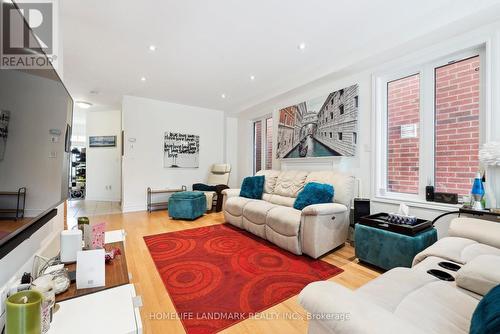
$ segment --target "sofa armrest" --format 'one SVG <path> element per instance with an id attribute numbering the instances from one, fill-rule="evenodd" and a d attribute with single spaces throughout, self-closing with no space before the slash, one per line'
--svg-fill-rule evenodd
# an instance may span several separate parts
<path id="1" fill-rule="evenodd" d="M 348 208 L 344 205 L 336 203 L 325 203 L 323 204 L 316 204 L 307 206 L 302 210 L 302 214 L 307 216 L 314 215 L 328 215 L 341 214 L 346 212 Z"/>
<path id="2" fill-rule="evenodd" d="M 222 194 L 227 198 L 235 197 L 239 196 L 240 192 L 240 189 L 224 189 L 223 191 L 222 189 Z"/>
<path id="3" fill-rule="evenodd" d="M 228 198 L 235 197 L 239 196 L 240 192 L 240 189 L 228 189 L 230 188 L 222 190 L 222 194 L 223 198 L 221 209 L 224 210 L 225 210 L 225 208 L 226 202 Z"/>
<path id="4" fill-rule="evenodd" d="M 322 281 L 312 283 L 305 287 L 299 295 L 299 303 L 309 312 L 308 317 L 310 321 L 317 321 L 321 323 L 322 327 L 333 333 L 358 333 L 356 334 L 373 333 L 400 333 L 423 334 L 419 329 L 385 309 L 359 296 L 355 292 L 335 283 L 326 281 Z"/>
<path id="5" fill-rule="evenodd" d="M 334 249 L 345 244 L 348 235 L 349 227 L 349 212 L 345 205 L 334 203 L 329 203 L 325 204 L 318 204 L 305 207 L 302 211 L 300 237 L 302 252 L 314 258 L 317 258 Z"/>

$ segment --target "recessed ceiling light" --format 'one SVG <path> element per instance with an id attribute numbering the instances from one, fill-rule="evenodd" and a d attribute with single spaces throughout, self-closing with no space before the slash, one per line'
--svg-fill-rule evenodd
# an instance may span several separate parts
<path id="1" fill-rule="evenodd" d="M 90 108 L 92 105 L 93 104 L 85 101 L 76 101 L 76 104 L 79 108 L 86 109 Z"/>
<path id="2" fill-rule="evenodd" d="M 144 82 L 145 80 L 146 82 L 146 77 L 143 76 L 143 78 L 142 76 L 140 80 Z"/>
<path id="3" fill-rule="evenodd" d="M 304 50 L 306 48 L 306 44 L 302 42 L 303 43 L 301 43 L 296 47 L 300 50 Z"/>
<path id="4" fill-rule="evenodd" d="M 154 45 L 150 45 L 149 48 L 150 51 L 155 51 L 156 50 L 156 46 Z"/>
<path id="5" fill-rule="evenodd" d="M 221 96 L 222 99 L 225 99 L 226 98 L 226 94 L 224 93 L 222 93 Z"/>
<path id="6" fill-rule="evenodd" d="M 251 75 L 250 78 L 251 81 L 254 81 L 255 80 L 255 76 L 253 75 Z"/>

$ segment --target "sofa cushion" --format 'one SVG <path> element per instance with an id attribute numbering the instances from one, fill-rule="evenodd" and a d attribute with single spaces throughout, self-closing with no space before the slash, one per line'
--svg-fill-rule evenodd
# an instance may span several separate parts
<path id="1" fill-rule="evenodd" d="M 470 331 L 471 334 L 496 333 L 500 333 L 500 285 L 498 285 L 487 293 L 480 302 L 474 311 L 471 322 Z"/>
<path id="2" fill-rule="evenodd" d="M 293 207 L 293 205 L 295 201 L 295 197 L 287 197 L 279 195 L 273 195 L 268 195 L 270 196 L 266 200 L 274 204 L 282 206 Z"/>
<path id="3" fill-rule="evenodd" d="M 474 292 L 481 295 L 486 295 L 489 291 L 500 283 L 500 256 L 490 255 L 481 255 L 476 257 L 464 265 L 456 274 L 456 284 L 460 287 Z"/>
<path id="4" fill-rule="evenodd" d="M 301 216 L 301 211 L 288 207 L 277 206 L 269 211 L 267 215 L 266 222 L 267 226 L 271 228 L 274 231 L 282 235 L 287 236 L 298 236 L 300 228 Z"/>
<path id="5" fill-rule="evenodd" d="M 465 293 L 461 290 L 456 288 L 454 284 L 437 280 L 427 284 L 409 293 L 401 302 L 395 311 L 395 315 L 422 329 L 426 333 L 448 333 L 465 334 L 469 332 L 471 316 L 478 304 L 478 300 Z M 392 290 L 384 290 L 388 293 L 392 293 Z"/>
<path id="6" fill-rule="evenodd" d="M 282 196 L 287 197 L 297 197 L 298 193 L 301 191 L 305 184 L 305 182 L 308 172 L 302 171 L 282 171 L 279 175 L 277 179 L 273 194 Z"/>
<path id="7" fill-rule="evenodd" d="M 356 294 L 360 295 L 363 298 L 370 301 L 391 312 L 395 312 L 398 306 L 407 295 L 429 283 L 438 281 L 438 279 L 424 272 L 405 268 L 399 267 L 390 270 L 373 280 L 364 285 L 356 290 Z"/>
<path id="8" fill-rule="evenodd" d="M 298 210 L 301 210 L 307 206 L 317 204 L 331 203 L 333 199 L 334 191 L 333 185 L 314 182 L 311 182 L 306 184 L 295 200 L 293 207 Z"/>
<path id="9" fill-rule="evenodd" d="M 262 199 L 262 196 L 264 188 L 264 184 L 265 176 L 254 176 L 252 177 L 245 177 L 242 183 L 240 192 L 240 196 L 252 199 Z"/>
<path id="10" fill-rule="evenodd" d="M 254 200 L 246 198 L 237 196 L 238 197 L 231 197 L 226 200 L 225 206 L 225 210 L 233 216 L 242 216 L 245 205 Z"/>
<path id="11" fill-rule="evenodd" d="M 335 189 L 335 196 L 334 201 L 345 205 L 349 206 L 354 195 L 355 181 L 353 176 L 349 174 L 343 172 L 337 171 L 315 171 L 309 173 L 305 181 L 306 183 L 313 182 L 324 183 L 333 185 Z"/>
<path id="12" fill-rule="evenodd" d="M 448 234 L 451 237 L 460 237 L 474 240 L 477 242 L 497 248 L 500 248 L 500 223 L 474 218 L 462 217 L 460 218 L 456 218 L 452 220 L 449 227 Z"/>
<path id="13" fill-rule="evenodd" d="M 273 193 L 276 183 L 278 177 L 280 173 L 280 171 L 274 170 L 262 170 L 256 173 L 257 176 L 264 176 L 265 178 L 264 189 L 264 193 L 270 194 Z"/>
<path id="14" fill-rule="evenodd" d="M 243 210 L 243 215 L 246 219 L 255 224 L 262 225 L 266 223 L 266 217 L 269 211 L 277 206 L 262 200 L 257 200 L 247 203 Z"/>

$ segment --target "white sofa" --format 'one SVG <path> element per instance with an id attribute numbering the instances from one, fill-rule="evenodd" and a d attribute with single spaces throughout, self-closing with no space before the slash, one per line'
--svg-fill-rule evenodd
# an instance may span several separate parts
<path id="1" fill-rule="evenodd" d="M 448 334 L 468 333 L 472 315 L 483 294 L 493 286 L 500 283 L 500 265 L 480 266 L 480 271 L 471 275 L 471 271 L 477 270 L 479 266 L 471 265 L 475 262 L 481 263 L 480 259 L 496 258 L 497 264 L 500 259 L 500 223 L 468 218 L 459 218 L 453 220 L 450 226 L 449 235 L 415 256 L 413 268 L 394 268 L 354 291 L 332 282 L 324 281 L 312 283 L 305 287 L 299 296 L 299 302 L 311 315 L 309 326 L 309 334 L 330 333 L 424 333 Z M 451 282 L 443 281 L 427 273 L 428 269 L 439 269 L 452 275 L 457 280 Z M 444 269 L 437 264 L 443 261 L 453 262 L 463 267 L 457 272 Z M 332 319 L 332 314 L 344 314 L 347 320 Z M 485 284 L 485 278 L 490 281 Z M 485 285 L 490 288 L 484 289 Z"/>
<path id="2" fill-rule="evenodd" d="M 240 189 L 227 189 L 223 191 L 224 197 L 224 215 L 226 222 L 245 230 L 269 241 L 295 254 L 300 255 L 304 253 L 314 258 L 318 257 L 345 243 L 348 233 L 350 208 L 354 190 L 354 177 L 341 172 L 331 171 L 308 172 L 304 171 L 287 171 L 265 170 L 256 174 L 265 176 L 264 194 L 261 200 L 250 199 L 239 196 Z M 301 210 L 294 209 L 293 204 L 298 194 L 307 182 L 315 182 L 331 184 L 334 188 L 334 194 L 333 203 L 310 205 Z"/>

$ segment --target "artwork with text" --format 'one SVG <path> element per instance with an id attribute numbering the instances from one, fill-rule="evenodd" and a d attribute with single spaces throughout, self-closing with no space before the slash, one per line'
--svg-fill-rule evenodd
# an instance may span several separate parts
<path id="1" fill-rule="evenodd" d="M 165 132 L 164 137 L 164 168 L 199 168 L 199 136 L 172 132 Z"/>
<path id="2" fill-rule="evenodd" d="M 338 90 L 329 94 L 281 109 L 279 113 L 278 136 L 276 148 L 276 155 L 277 159 L 290 158 L 324 157 L 339 156 L 354 156 L 358 139 L 357 127 L 358 111 L 358 85 L 353 85 L 346 88 Z"/>

